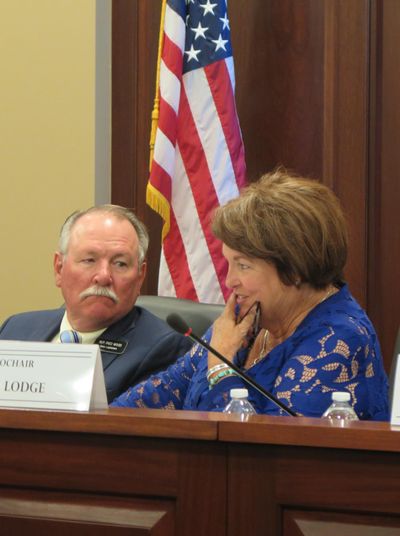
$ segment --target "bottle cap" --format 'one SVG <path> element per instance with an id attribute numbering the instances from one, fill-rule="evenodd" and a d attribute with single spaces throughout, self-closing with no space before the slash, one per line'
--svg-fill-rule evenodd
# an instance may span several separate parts
<path id="1" fill-rule="evenodd" d="M 233 398 L 240 398 L 240 399 L 249 397 L 248 396 L 248 390 L 243 388 L 236 388 L 230 390 L 230 397 Z"/>
<path id="2" fill-rule="evenodd" d="M 333 392 L 332 395 L 332 399 L 333 401 L 342 402 L 349 402 L 351 397 L 349 392 Z"/>

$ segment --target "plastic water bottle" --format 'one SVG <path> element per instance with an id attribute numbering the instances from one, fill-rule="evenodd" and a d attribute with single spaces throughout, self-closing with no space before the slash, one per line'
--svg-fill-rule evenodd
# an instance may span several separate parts
<path id="1" fill-rule="evenodd" d="M 252 405 L 248 400 L 248 390 L 241 388 L 230 389 L 230 395 L 231 399 L 223 411 L 224 413 L 233 414 L 237 415 L 241 421 L 247 421 L 250 415 L 257 413 Z"/>
<path id="2" fill-rule="evenodd" d="M 329 419 L 334 423 L 336 423 L 339 425 L 344 426 L 347 421 L 351 421 L 358 420 L 357 415 L 354 410 L 350 404 L 350 393 L 346 392 L 332 392 L 332 403 L 324 413 L 321 418 Z"/>

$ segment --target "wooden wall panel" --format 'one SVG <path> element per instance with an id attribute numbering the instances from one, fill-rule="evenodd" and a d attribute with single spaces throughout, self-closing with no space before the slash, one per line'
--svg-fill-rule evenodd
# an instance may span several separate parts
<path id="1" fill-rule="evenodd" d="M 349 256 L 345 274 L 354 295 L 365 308 L 367 301 L 367 198 L 368 176 L 367 160 L 368 144 L 368 119 L 369 91 L 368 86 L 369 64 L 369 9 L 367 1 L 340 1 L 336 2 L 325 2 L 325 80 L 324 159 L 322 181 L 331 186 L 340 199 L 347 217 L 349 232 Z"/>
<path id="2" fill-rule="evenodd" d="M 395 0 L 256 0 L 229 0 L 229 6 L 237 81 L 236 90 L 238 111 L 244 139 L 249 178 L 254 179 L 279 164 L 319 179 L 333 188 L 341 200 L 349 220 L 350 250 L 346 273 L 352 292 L 370 314 L 378 329 L 388 371 L 400 314 L 400 290 L 396 279 L 399 250 L 399 155 L 396 144 L 400 131 L 400 121 L 397 103 L 399 91 L 399 2 Z M 160 218 L 145 205 L 145 188 L 148 176 L 150 116 L 154 94 L 155 71 L 161 0 L 113 0 L 113 202 L 135 207 L 150 229 L 149 274 L 143 292 L 156 294 L 161 227 Z"/>
<path id="3" fill-rule="evenodd" d="M 114 0 L 112 10 L 112 163 L 112 202 L 134 208 L 136 199 L 137 175 L 136 159 L 137 153 L 136 147 L 137 137 L 137 51 L 137 28 L 138 22 L 137 3 L 129 0 Z"/>
<path id="4" fill-rule="evenodd" d="M 367 301 L 367 186 L 369 41 L 369 7 L 367 1 L 354 1 L 322 2 L 318 0 L 304 0 L 297 2 L 290 0 L 252 0 L 246 3 L 238 1 L 229 3 L 237 81 L 237 105 L 244 138 L 249 176 L 251 180 L 281 164 L 299 173 L 317 178 L 334 189 L 341 200 L 349 221 L 350 238 L 349 259 L 346 269 L 346 275 L 352 291 L 364 307 Z"/>
<path id="5" fill-rule="evenodd" d="M 400 326 L 400 287 L 398 274 L 400 269 L 400 154 L 399 146 L 400 134 L 400 109 L 399 105 L 400 85 L 400 3 L 395 0 L 378 0 L 372 2 L 373 14 L 373 61 L 371 71 L 371 131 L 370 166 L 371 170 L 369 200 L 369 259 L 368 282 L 368 310 L 377 329 L 388 369 L 392 356 L 396 332 Z"/>
<path id="6" fill-rule="evenodd" d="M 250 2 L 230 1 L 229 8 L 236 73 L 236 100 L 245 146 L 249 180 L 254 180 L 278 164 L 282 164 L 299 172 L 317 177 L 321 177 L 323 138 L 324 3 L 307 0 L 296 2 L 289 0 L 251 0 Z"/>

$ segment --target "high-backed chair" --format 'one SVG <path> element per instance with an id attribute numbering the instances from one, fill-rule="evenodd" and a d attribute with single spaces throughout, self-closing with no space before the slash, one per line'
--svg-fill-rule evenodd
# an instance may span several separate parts
<path id="1" fill-rule="evenodd" d="M 149 295 L 142 295 L 137 298 L 136 304 L 145 308 L 163 320 L 165 321 L 170 313 L 177 313 L 193 330 L 194 334 L 201 336 L 208 328 L 218 316 L 222 313 L 224 306 L 217 304 L 210 304 L 195 302 L 190 300 L 171 297 L 165 297 Z"/>

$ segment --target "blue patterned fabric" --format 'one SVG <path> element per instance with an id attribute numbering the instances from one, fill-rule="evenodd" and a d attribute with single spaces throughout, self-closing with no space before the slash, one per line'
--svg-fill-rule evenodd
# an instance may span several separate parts
<path id="1" fill-rule="evenodd" d="M 351 295 L 346 284 L 334 295 L 313 309 L 289 338 L 275 348 L 260 361 L 245 372 L 257 382 L 301 416 L 320 417 L 330 404 L 332 391 L 348 391 L 351 395 L 351 402 L 360 419 L 389 420 L 388 395 L 388 382 L 384 369 L 378 340 L 372 324 L 365 313 Z M 236 376 L 226 377 L 210 390 L 206 379 L 207 367 L 207 351 L 197 345 L 166 370 L 131 388 L 117 398 L 112 405 L 119 406 L 214 411 L 222 411 L 228 401 L 230 388 L 246 386 L 249 390 L 249 399 L 259 413 L 273 415 L 286 415 L 278 407 Z M 248 350 L 241 350 L 234 359 L 238 366 L 243 366 Z M 211 329 L 203 337 L 208 343 L 211 338 Z"/>

